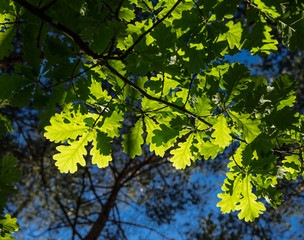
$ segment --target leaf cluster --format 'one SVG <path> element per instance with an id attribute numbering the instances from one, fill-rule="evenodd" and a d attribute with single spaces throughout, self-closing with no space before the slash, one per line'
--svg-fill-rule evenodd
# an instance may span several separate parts
<path id="1" fill-rule="evenodd" d="M 31 106 L 40 112 L 41 126 L 45 131 L 44 137 L 58 144 L 58 152 L 53 157 L 59 170 L 64 173 L 75 173 L 78 167 L 86 165 L 86 156 L 91 156 L 91 162 L 101 168 L 108 166 L 112 158 L 113 140 L 121 138 L 123 150 L 132 159 L 141 156 L 144 144 L 159 157 L 170 155 L 169 159 L 177 169 L 183 169 L 196 160 L 214 158 L 225 151 L 231 151 L 231 161 L 228 165 L 229 170 L 220 195 L 221 200 L 218 205 L 223 212 L 240 211 L 239 218 L 251 222 L 265 210 L 264 204 L 256 199 L 262 197 L 274 207 L 281 203 L 280 194 L 276 189 L 278 178 L 293 179 L 302 174 L 303 154 L 303 116 L 293 110 L 296 81 L 290 75 L 282 75 L 269 83 L 261 76 L 253 76 L 248 68 L 237 62 L 230 64 L 224 60 L 226 55 L 233 55 L 243 50 L 250 50 L 251 54 L 266 55 L 276 51 L 279 43 L 272 32 L 270 22 L 278 25 L 283 41 L 290 49 L 303 48 L 301 41 L 304 5 L 299 1 L 292 5 L 281 1 L 256 0 L 249 2 L 247 7 L 239 1 L 221 1 L 213 2 L 185 0 L 169 1 L 104 1 L 97 4 L 93 1 L 56 1 L 35 6 L 31 1 L 18 0 L 6 4 L 0 14 L 4 28 L 0 33 L 0 43 L 7 39 L 0 53 L 0 58 L 6 56 L 13 47 L 12 42 L 16 32 L 20 35 L 22 43 L 20 49 L 27 64 L 15 65 L 13 74 L 2 74 L 0 78 L 0 104 L 18 107 Z M 132 115 L 136 119 L 129 132 L 123 133 L 122 123 L 127 121 L 126 115 Z M 283 144 L 295 144 L 297 148 L 285 151 L 286 156 L 282 162 L 277 153 L 281 153 Z M 247 16 L 239 20 L 235 15 L 238 8 L 243 8 Z M 5 117 L 1 118 L 7 130 L 12 130 Z M 18 25 L 19 18 L 23 23 Z"/>

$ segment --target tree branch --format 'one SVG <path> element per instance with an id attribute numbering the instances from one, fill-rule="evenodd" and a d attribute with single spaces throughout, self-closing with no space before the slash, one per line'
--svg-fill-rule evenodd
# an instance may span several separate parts
<path id="1" fill-rule="evenodd" d="M 121 221 L 117 222 L 119 221 L 110 221 L 116 224 L 120 223 L 121 224 L 129 225 L 135 227 L 143 228 L 154 232 L 160 236 L 165 239 L 172 240 L 172 238 L 169 238 L 163 234 L 152 228 L 144 225 L 133 223 Z"/>
<path id="2" fill-rule="evenodd" d="M 97 219 L 92 226 L 89 232 L 84 239 L 85 240 L 97 240 L 99 236 L 106 224 L 108 220 L 111 209 L 114 207 L 117 196 L 122 186 L 121 182 L 124 176 L 124 174 L 123 174 L 119 176 L 118 177 L 115 182 L 109 197 L 104 205 L 104 206 Z"/>
<path id="3" fill-rule="evenodd" d="M 40 9 L 36 7 L 24 0 L 13 0 L 33 14 L 38 17 L 42 20 L 48 23 L 62 32 L 76 43 L 86 54 L 90 56 L 94 59 L 111 59 L 111 57 L 106 57 L 100 54 L 95 53 L 94 51 L 90 49 L 88 44 L 80 38 L 80 36 L 65 26 L 59 23 L 54 22 L 51 17 L 44 13 L 44 8 Z"/>
<path id="4" fill-rule="evenodd" d="M 183 107 L 166 101 L 155 97 L 150 95 L 143 90 L 132 82 L 122 75 L 115 69 L 106 62 L 105 61 L 105 66 L 114 74 L 117 76 L 127 84 L 129 85 L 144 96 L 149 99 L 163 104 L 167 106 L 169 106 L 179 110 L 199 120 L 210 127 L 212 127 L 212 124 L 211 124 L 199 116 L 189 111 Z"/>
<path id="5" fill-rule="evenodd" d="M 60 207 L 60 208 L 62 211 L 68 223 L 72 228 L 76 235 L 82 240 L 84 239 L 82 237 L 75 228 L 69 217 L 67 212 L 66 211 L 64 206 L 61 202 L 59 197 L 56 194 L 55 199 L 56 201 Z"/>

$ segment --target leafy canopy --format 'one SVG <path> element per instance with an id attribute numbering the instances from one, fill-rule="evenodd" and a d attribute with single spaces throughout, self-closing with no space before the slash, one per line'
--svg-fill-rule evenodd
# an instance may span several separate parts
<path id="1" fill-rule="evenodd" d="M 253 0 L 245 4 L 240 1 L 162 0 L 157 1 L 139 0 L 111 1 L 43 1 L 38 7 L 35 1 L 16 0 L 12 1 L 0 1 L 0 21 L 2 25 L 0 33 L 0 58 L 6 57 L 14 48 L 14 37 L 17 32 L 23 38 L 20 47 L 25 64 L 15 64 L 13 74 L 2 74 L 0 78 L 0 97 L 1 107 L 11 106 L 20 108 L 30 106 L 40 112 L 40 127 L 45 129 L 44 137 L 59 144 L 54 159 L 59 170 L 64 173 L 73 173 L 89 159 L 100 168 L 108 166 L 111 159 L 113 141 L 120 138 L 124 152 L 132 159 L 142 154 L 142 149 L 146 146 L 158 156 L 168 156 L 174 167 L 181 170 L 196 160 L 215 158 L 219 153 L 230 152 L 229 171 L 223 185 L 218 205 L 224 213 L 239 211 L 239 218 L 252 221 L 265 211 L 265 201 L 256 199 L 263 198 L 274 207 L 281 203 L 280 194 L 276 189 L 278 178 L 294 179 L 303 172 L 303 116 L 292 110 L 295 99 L 295 80 L 285 74 L 269 83 L 260 76 L 253 76 L 248 68 L 238 62 L 231 64 L 224 61 L 226 55 L 233 55 L 243 50 L 249 50 L 251 54 L 265 55 L 276 52 L 278 43 L 269 24 L 276 24 L 283 41 L 291 50 L 303 50 L 304 5 L 301 1 L 271 0 Z M 1 132 L 13 130 L 8 119 L 1 115 Z M 293 144 L 295 148 L 286 150 L 284 161 L 279 161 L 282 145 Z M 134 124 L 126 121 L 125 115 L 134 116 Z M 238 18 L 237 8 L 246 13 L 243 18 Z M 131 126 L 130 131 L 124 132 L 124 126 Z"/>

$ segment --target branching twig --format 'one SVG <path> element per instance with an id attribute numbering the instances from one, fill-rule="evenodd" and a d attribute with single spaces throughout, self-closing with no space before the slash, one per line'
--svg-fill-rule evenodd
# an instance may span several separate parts
<path id="1" fill-rule="evenodd" d="M 212 124 L 203 119 L 199 116 L 189 111 L 183 107 L 166 101 L 155 97 L 150 95 L 143 90 L 132 82 L 122 75 L 115 69 L 107 63 L 104 63 L 107 65 L 105 65 L 110 71 L 121 79 L 127 84 L 129 85 L 144 96 L 149 99 L 163 104 L 174 108 L 179 110 L 199 120 L 210 127 L 212 127 Z"/>
<path id="2" fill-rule="evenodd" d="M 126 84 L 126 82 L 123 87 L 117 92 L 116 92 L 114 96 L 112 96 L 110 100 L 109 100 L 107 104 L 99 115 L 95 121 L 92 126 L 92 128 L 93 130 L 99 120 L 102 115 L 103 117 L 103 115 L 107 109 L 110 104 L 117 95 L 125 88 Z"/>
<path id="3" fill-rule="evenodd" d="M 169 238 L 163 234 L 152 228 L 144 225 L 133 223 L 121 221 L 120 222 L 114 221 L 111 222 L 118 224 L 119 223 L 128 225 L 132 226 L 146 229 L 154 232 L 165 239 L 172 240 L 172 238 Z"/>
<path id="4" fill-rule="evenodd" d="M 117 8 L 116 7 L 115 16 L 116 20 L 119 21 L 119 13 L 121 8 L 124 1 L 125 0 L 121 0 Z"/>
<path id="5" fill-rule="evenodd" d="M 204 22 L 207 23 L 207 20 L 202 11 L 199 7 L 197 3 L 196 4 L 195 0 L 192 0 L 194 4 L 200 13 L 201 16 Z"/>
<path id="6" fill-rule="evenodd" d="M 193 78 L 195 77 L 191 78 L 191 81 L 189 85 L 188 94 L 185 102 L 183 107 L 185 107 L 188 102 L 190 96 L 191 86 L 192 88 Z"/>
<path id="7" fill-rule="evenodd" d="M 75 239 L 76 229 L 77 222 L 79 214 L 79 210 L 82 202 L 81 203 L 82 196 L 84 193 L 85 187 L 86 187 L 84 179 L 85 175 L 85 173 L 83 173 L 82 176 L 82 188 L 79 195 L 77 200 L 75 212 L 75 216 L 74 221 L 72 226 L 71 226 L 73 231 L 72 236 L 72 240 L 74 240 Z"/>
<path id="8" fill-rule="evenodd" d="M 94 59 L 99 59 L 97 60 L 106 59 L 111 59 L 111 57 L 106 57 L 100 54 L 95 53 L 84 40 L 82 40 L 80 36 L 76 33 L 70 29 L 60 23 L 56 23 L 51 17 L 44 13 L 45 9 L 44 7 L 40 9 L 34 6 L 28 2 L 24 0 L 15 0 L 15 2 L 16 2 L 36 16 L 48 23 L 59 30 L 72 40 L 88 55 Z"/>
<path id="9" fill-rule="evenodd" d="M 71 226 L 73 229 L 73 233 L 74 231 L 76 235 L 82 240 L 83 240 L 83 238 L 80 234 L 76 229 L 77 228 L 73 227 L 73 223 L 72 223 L 70 218 L 69 218 L 68 214 L 65 209 L 64 205 L 62 204 L 59 197 L 58 196 L 57 194 L 55 197 L 55 199 L 63 213 L 70 227 Z"/>
<path id="10" fill-rule="evenodd" d="M 91 175 L 87 167 L 85 169 L 88 176 L 91 188 L 91 191 L 92 189 L 94 195 L 99 203 L 102 208 L 103 206 L 103 205 L 102 201 L 101 201 L 99 196 L 98 196 L 94 185 L 92 179 Z"/>
<path id="11" fill-rule="evenodd" d="M 142 39 L 154 29 L 168 17 L 174 10 L 182 1 L 183 0 L 178 0 L 170 10 L 157 22 L 146 31 L 142 34 L 140 36 L 126 51 L 119 59 L 125 59 L 135 47 Z"/>
<path id="12" fill-rule="evenodd" d="M 90 67 L 77 74 L 74 76 L 67 78 L 67 79 L 57 83 L 51 86 L 54 87 L 55 87 L 59 85 L 67 82 L 72 81 L 76 78 L 80 76 L 86 72 L 98 66 L 99 66 L 98 62 L 97 64 L 94 64 Z"/>

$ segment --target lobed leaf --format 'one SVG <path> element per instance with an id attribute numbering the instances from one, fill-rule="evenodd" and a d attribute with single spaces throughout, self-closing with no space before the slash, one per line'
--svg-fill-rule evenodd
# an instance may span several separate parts
<path id="1" fill-rule="evenodd" d="M 242 135 L 245 139 L 247 143 L 251 143 L 261 132 L 259 125 L 261 122 L 261 121 L 256 119 L 251 121 L 250 114 L 242 114 L 242 115 L 236 112 L 231 111 L 230 110 L 229 115 L 232 119 L 234 121 L 237 123 L 237 128 L 241 130 L 242 130 Z"/>
<path id="2" fill-rule="evenodd" d="M 131 128 L 131 132 L 124 135 L 123 134 L 123 138 L 126 140 L 122 142 L 123 147 L 123 151 L 126 153 L 128 153 L 131 158 L 134 158 L 137 154 L 139 157 L 142 153 L 142 149 L 141 146 L 144 142 L 142 135 L 143 133 L 143 123 L 142 119 L 141 119 L 136 122 L 134 127 Z"/>
<path id="3" fill-rule="evenodd" d="M 244 218 L 246 222 L 250 221 L 253 222 L 259 215 L 263 213 L 266 209 L 263 203 L 261 202 L 257 202 L 256 199 L 257 199 L 256 195 L 252 192 L 251 175 L 246 175 L 244 179 L 243 178 L 242 191 L 241 189 L 243 197 L 240 200 L 239 204 L 236 206 L 236 210 L 240 210 L 240 212 L 238 215 L 239 219 L 243 219 Z"/>
<path id="4" fill-rule="evenodd" d="M 173 156 L 170 158 L 170 162 L 173 162 L 173 166 L 177 169 L 183 169 L 187 166 L 190 166 L 191 162 L 191 158 L 193 160 L 195 160 L 193 155 L 191 149 L 192 144 L 194 135 L 192 132 L 187 138 L 185 142 L 182 142 L 178 144 L 178 148 L 175 149 L 170 152 Z"/>
<path id="5" fill-rule="evenodd" d="M 107 167 L 112 159 L 111 153 L 112 151 L 112 146 L 111 141 L 112 143 L 112 138 L 108 137 L 107 134 L 98 130 L 94 130 L 90 135 L 90 140 L 88 141 L 92 141 L 92 143 L 93 147 L 91 148 L 90 153 L 92 157 L 92 164 L 97 164 L 98 167 L 101 168 Z"/>
<path id="6" fill-rule="evenodd" d="M 213 125 L 214 131 L 211 136 L 215 139 L 211 142 L 222 148 L 224 148 L 229 145 L 230 145 L 232 138 L 230 135 L 231 131 L 228 127 L 228 125 L 225 116 L 222 114 L 220 114 L 217 119 L 217 122 Z"/>
<path id="7" fill-rule="evenodd" d="M 58 146 L 56 149 L 60 152 L 53 156 L 53 158 L 56 162 L 55 164 L 62 173 L 69 173 L 67 172 L 73 173 L 77 171 L 77 164 L 79 164 L 84 167 L 86 163 L 84 157 L 87 153 L 87 151 L 85 148 L 88 142 L 91 131 L 86 131 L 80 138 L 79 136 L 79 140 L 70 141 L 69 139 L 68 144 L 70 145 L 64 145 Z"/>

